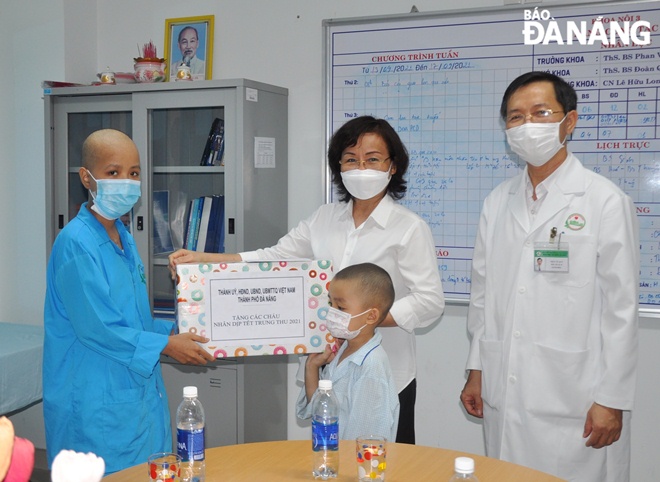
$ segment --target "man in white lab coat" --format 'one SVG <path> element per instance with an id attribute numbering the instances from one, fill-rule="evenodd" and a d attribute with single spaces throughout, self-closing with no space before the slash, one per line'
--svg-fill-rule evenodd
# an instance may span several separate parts
<path id="1" fill-rule="evenodd" d="M 498 185 L 484 202 L 474 251 L 471 296 L 468 318 L 471 345 L 467 364 L 468 378 L 460 398 L 468 413 L 484 419 L 487 454 L 576 482 L 629 481 L 630 441 L 630 418 L 635 390 L 637 358 L 637 322 L 639 274 L 639 236 L 634 204 L 631 199 L 609 180 L 585 168 L 565 145 L 577 122 L 577 97 L 573 88 L 562 79 L 548 73 L 530 72 L 515 79 L 505 92 L 501 108 L 509 147 L 527 163 L 523 173 Z"/>

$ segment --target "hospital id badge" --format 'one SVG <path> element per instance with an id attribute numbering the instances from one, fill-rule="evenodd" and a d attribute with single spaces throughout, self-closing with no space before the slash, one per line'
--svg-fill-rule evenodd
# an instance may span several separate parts
<path id="1" fill-rule="evenodd" d="M 534 253 L 533 263 L 534 271 L 541 272 L 552 272 L 569 273 L 569 250 L 568 243 L 561 243 L 560 247 L 554 243 L 534 243 Z"/>

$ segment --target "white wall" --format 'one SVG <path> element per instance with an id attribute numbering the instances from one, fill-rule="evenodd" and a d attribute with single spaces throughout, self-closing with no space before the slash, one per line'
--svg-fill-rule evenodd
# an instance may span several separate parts
<path id="1" fill-rule="evenodd" d="M 407 13 L 413 4 L 395 0 L 198 0 L 189 3 L 178 0 L 0 0 L 0 87 L 4 95 L 0 96 L 0 226 L 0 270 L 0 308 L 3 321 L 42 324 L 45 277 L 45 226 L 43 116 L 40 83 L 43 79 L 89 82 L 107 66 L 116 71 L 130 71 L 139 46 L 153 39 L 163 53 L 165 18 L 215 14 L 214 78 L 249 78 L 289 88 L 289 226 L 310 214 L 324 199 L 324 119 L 322 61 L 322 19 Z M 459 405 L 467 347 L 464 306 L 449 306 L 442 322 L 418 335 L 418 377 L 417 430 L 419 443 L 447 447 L 474 453 L 483 453 L 481 426 L 465 416 Z M 633 482 L 660 480 L 660 464 L 656 431 L 660 421 L 654 402 L 660 398 L 660 320 L 643 320 L 640 347 L 640 379 L 633 425 Z M 458 8 L 454 0 L 413 0 L 420 12 Z M 291 407 L 288 414 L 290 438 L 308 438 L 309 428 L 297 424 Z M 501 6 L 505 0 L 463 0 L 459 8 Z M 22 434 L 38 441 L 44 436 L 30 433 L 35 420 L 20 421 Z M 298 386 L 289 382 L 289 399 L 297 397 Z M 32 410 L 27 418 L 40 417 L 40 410 Z M 291 363 L 289 373 L 292 381 L 297 365 Z"/>
<path id="2" fill-rule="evenodd" d="M 30 2 L 15 2 L 11 0 L 0 0 L 0 36 L 2 48 L 0 52 L 0 123 L 0 164 L 2 171 L 0 179 L 0 271 L 5 274 L 0 280 L 0 320 L 31 324 L 42 324 L 42 308 L 45 283 L 44 147 L 44 126 L 40 82 L 49 76 L 63 76 L 63 64 L 62 1 L 39 1 L 39 8 L 26 8 Z M 26 276 L 27 284 L 20 283 L 21 273 Z"/>
<path id="3" fill-rule="evenodd" d="M 0 206 L 4 207 L 0 212 L 0 226 L 11 226 L 14 222 L 14 202 L 15 196 L 13 190 L 8 188 L 14 183 L 15 171 L 14 153 L 15 145 L 13 141 L 14 131 L 14 104 L 12 95 L 1 95 L 0 100 L 0 112 L 4 113 L 0 117 L 0 164 L 3 168 L 0 178 Z M 14 58 L 14 46 L 12 38 L 11 17 L 5 14 L 10 12 L 9 0 L 0 0 L 0 45 L 11 47 L 0 49 L 0 65 L 12 65 Z M 0 87 L 4 93 L 8 88 L 12 93 L 14 89 L 14 74 L 12 69 L 0 69 Z M 12 229 L 0 229 L 0 251 L 5 252 L 11 252 L 14 248 Z M 0 257 L 0 272 L 9 273 L 14 266 L 13 261 L 10 256 L 4 255 Z M 8 290 L 0 289 L 0 310 L 10 305 L 12 293 Z"/>

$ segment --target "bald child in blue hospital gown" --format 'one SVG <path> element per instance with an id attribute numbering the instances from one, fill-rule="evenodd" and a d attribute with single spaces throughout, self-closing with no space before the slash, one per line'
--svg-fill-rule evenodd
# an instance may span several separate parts
<path id="1" fill-rule="evenodd" d="M 195 342 L 206 342 L 205 338 L 190 334 L 173 335 L 174 323 L 152 318 L 149 302 L 144 267 L 133 239 L 118 218 L 130 210 L 139 196 L 140 165 L 138 151 L 130 138 L 118 131 L 107 129 L 90 134 L 83 147 L 83 166 L 80 170 L 81 181 L 95 199 L 82 205 L 77 216 L 66 225 L 55 241 L 48 265 L 44 324 L 45 330 L 43 382 L 44 414 L 49 465 L 62 449 L 94 453 L 104 459 L 107 474 L 145 462 L 151 453 L 173 449 L 167 399 L 159 361 L 162 352 L 183 363 L 202 364 L 213 358 Z"/>

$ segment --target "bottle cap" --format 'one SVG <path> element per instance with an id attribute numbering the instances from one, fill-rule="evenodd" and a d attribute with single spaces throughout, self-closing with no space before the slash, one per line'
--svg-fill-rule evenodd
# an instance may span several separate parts
<path id="1" fill-rule="evenodd" d="M 196 398 L 198 395 L 198 391 L 196 386 L 187 386 L 183 388 L 183 396 L 186 398 Z"/>
<path id="2" fill-rule="evenodd" d="M 319 383 L 318 388 L 321 390 L 328 390 L 332 389 L 332 382 L 331 380 L 321 379 L 323 380 L 319 380 Z"/>
<path id="3" fill-rule="evenodd" d="M 474 473 L 475 464 L 473 459 L 468 457 L 457 457 L 455 460 L 455 472 L 463 474 L 470 474 Z"/>

